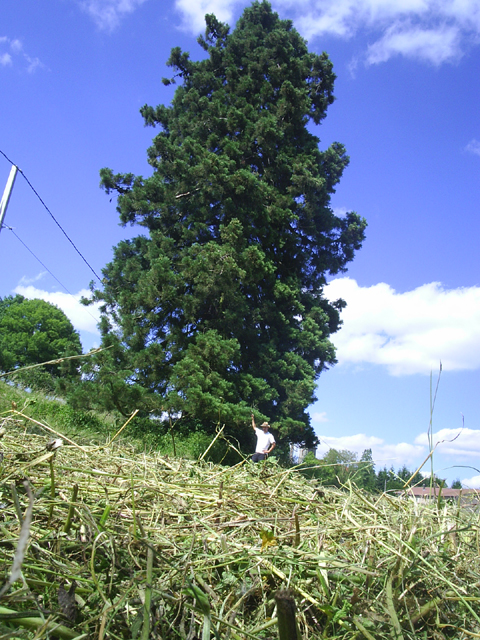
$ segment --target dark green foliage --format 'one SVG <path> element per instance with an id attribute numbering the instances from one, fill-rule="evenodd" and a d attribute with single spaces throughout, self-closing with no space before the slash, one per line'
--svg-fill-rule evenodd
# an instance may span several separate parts
<path id="1" fill-rule="evenodd" d="M 341 487 L 350 479 L 355 482 L 355 477 L 358 470 L 357 453 L 345 450 L 338 451 L 332 448 L 321 459 L 317 459 L 313 453 L 308 453 L 301 466 L 303 474 L 310 478 L 319 480 L 325 486 L 332 486 Z M 362 484 L 357 483 L 359 487 Z"/>
<path id="2" fill-rule="evenodd" d="M 4 372 L 83 353 L 79 337 L 65 313 L 54 305 L 42 300 L 36 299 L 29 300 L 18 295 L 14 297 L 9 296 L 0 301 L 0 370 Z M 59 377 L 73 379 L 78 378 L 78 363 L 67 362 L 47 365 L 43 367 L 20 372 L 14 376 L 14 380 L 26 386 L 45 389 L 52 392 Z"/>
<path id="3" fill-rule="evenodd" d="M 306 408 L 315 400 L 314 391 L 319 373 L 335 362 L 335 350 L 328 337 L 339 328 L 343 301 L 328 302 L 321 292 L 328 276 L 343 272 L 364 238 L 365 221 L 353 212 L 339 218 L 330 208 L 330 198 L 349 159 L 339 142 L 320 152 L 318 139 L 306 128 L 309 121 L 319 125 L 333 99 L 334 74 L 327 54 L 314 55 L 289 21 L 281 21 L 267 2 L 256 2 L 246 10 L 232 33 L 212 15 L 206 17 L 207 29 L 199 41 L 207 58 L 196 63 L 177 47 L 168 61 L 180 83 L 171 106 L 142 107 L 145 124 L 161 128 L 147 154 L 154 174 L 149 178 L 101 170 L 102 184 L 107 192 L 117 192 L 121 223 L 143 226 L 146 234 L 120 243 L 104 272 L 103 290 L 94 290 L 93 299 L 103 302 L 102 332 L 104 345 L 112 348 L 87 365 L 88 381 L 99 395 L 77 393 L 128 414 L 134 409 L 179 416 L 190 429 L 201 423 L 208 433 L 220 422 L 243 443 L 250 445 L 249 417 L 252 406 L 258 418 L 269 419 L 278 440 L 312 445 L 317 441 Z"/>
<path id="4" fill-rule="evenodd" d="M 190 425 L 182 424 L 181 420 L 177 423 L 173 422 L 171 429 L 166 422 L 161 422 L 147 418 L 140 418 L 136 417 L 128 428 L 127 435 L 142 443 L 146 450 L 156 450 L 167 456 L 197 460 L 208 450 L 203 459 L 208 462 L 213 462 L 218 464 L 231 465 L 237 464 L 242 458 L 229 445 L 229 441 L 237 448 L 239 444 L 231 437 L 227 439 L 222 437 L 218 438 L 210 448 L 215 435 L 204 430 L 199 424 L 197 429 L 186 428 Z"/>
<path id="5" fill-rule="evenodd" d="M 377 473 L 376 488 L 379 492 L 388 491 L 400 490 L 404 488 L 405 484 L 409 481 L 409 486 L 421 486 L 419 487 L 429 486 L 430 480 L 429 478 L 425 478 L 421 473 L 409 470 L 405 465 L 396 472 L 392 466 L 389 470 L 385 467 Z"/>
<path id="6" fill-rule="evenodd" d="M 371 448 L 363 451 L 354 478 L 354 482 L 359 486 L 370 492 L 374 492 L 376 485 L 376 481 L 375 466 L 373 460 Z"/>
<path id="7" fill-rule="evenodd" d="M 17 294 L 14 296 L 6 296 L 4 299 L 0 298 L 0 319 L 6 311 L 14 304 L 19 304 L 26 299 L 22 296 Z"/>
<path id="8" fill-rule="evenodd" d="M 395 472 L 393 465 L 389 470 L 385 467 L 378 472 L 376 479 L 376 489 L 378 492 L 391 491 L 397 491 L 403 489 L 407 482 L 410 487 L 419 487 L 426 488 L 431 486 L 431 479 L 423 475 L 417 471 L 410 471 L 405 465 Z M 434 475 L 433 482 L 434 486 L 446 487 L 446 481 Z"/>

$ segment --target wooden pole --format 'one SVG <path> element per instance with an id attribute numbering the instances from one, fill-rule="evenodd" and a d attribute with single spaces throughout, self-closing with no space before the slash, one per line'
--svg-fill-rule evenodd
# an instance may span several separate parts
<path id="1" fill-rule="evenodd" d="M 8 180 L 0 203 L 0 231 L 1 231 L 3 224 L 11 193 L 15 180 L 18 168 L 14 165 L 12 165 Z"/>

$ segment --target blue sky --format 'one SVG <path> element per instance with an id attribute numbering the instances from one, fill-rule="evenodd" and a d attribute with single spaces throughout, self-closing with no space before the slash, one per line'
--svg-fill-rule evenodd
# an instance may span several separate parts
<path id="1" fill-rule="evenodd" d="M 441 361 L 442 369 L 433 417 L 434 469 L 442 477 L 480 488 L 480 340 L 479 212 L 480 192 L 480 5 L 477 0 L 279 0 L 271 3 L 281 17 L 291 18 L 314 52 L 328 51 L 337 74 L 336 99 L 317 133 L 322 149 L 337 140 L 345 144 L 351 160 L 331 204 L 339 211 L 355 210 L 368 219 L 367 239 L 346 273 L 329 284 L 326 296 L 347 300 L 343 329 L 333 338 L 338 350 L 338 364 L 320 377 L 316 403 L 311 409 L 312 422 L 321 440 L 320 454 L 330 446 L 360 453 L 370 446 L 377 466 L 416 468 L 428 455 L 427 431 L 430 423 L 430 388 L 436 386 Z M 203 54 L 195 39 L 204 28 L 203 15 L 212 12 L 232 26 L 247 3 L 231 1 L 88 0 L 21 0 L 3 5 L 0 21 L 0 150 L 20 168 L 97 275 L 112 256 L 112 247 L 122 238 L 137 234 L 136 228 L 120 228 L 114 202 L 98 188 L 100 167 L 147 175 L 146 151 L 155 131 L 144 127 L 138 111 L 145 104 L 169 104 L 173 93 L 160 82 L 171 71 L 164 65 L 173 46 L 180 46 L 196 59 Z M 77 302 L 95 276 L 62 233 L 22 175 L 18 175 L 3 228 L 0 234 L 0 297 L 18 292 L 60 305 L 80 332 L 85 350 L 98 344 L 95 309 L 80 308 Z M 0 193 L 12 165 L 0 154 Z"/>

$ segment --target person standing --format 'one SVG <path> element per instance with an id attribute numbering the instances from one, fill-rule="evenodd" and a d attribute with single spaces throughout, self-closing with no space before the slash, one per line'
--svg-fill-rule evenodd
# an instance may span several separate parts
<path id="1" fill-rule="evenodd" d="M 257 462 L 266 458 L 269 453 L 275 448 L 276 444 L 274 436 L 269 430 L 270 426 L 267 422 L 263 422 L 258 429 L 255 422 L 254 415 L 252 412 L 251 416 L 252 420 L 252 426 L 257 438 L 256 448 L 254 453 L 251 458 L 253 462 Z"/>

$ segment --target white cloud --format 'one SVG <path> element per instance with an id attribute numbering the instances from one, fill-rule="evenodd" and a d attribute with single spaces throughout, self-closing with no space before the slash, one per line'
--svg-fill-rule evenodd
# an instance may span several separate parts
<path id="1" fill-rule="evenodd" d="M 326 35 L 331 35 L 347 39 L 363 34 L 375 40 L 362 58 L 368 64 L 384 62 L 396 54 L 425 61 L 437 65 L 458 59 L 467 47 L 478 42 L 480 31 L 480 4 L 475 0 L 272 0 L 273 7 L 281 16 L 293 19 L 295 26 L 307 40 Z M 195 34 L 204 30 L 204 14 L 212 12 L 221 20 L 232 24 L 234 16 L 248 4 L 243 0 L 201 0 L 196 3 L 189 0 L 176 0 L 176 8 L 181 13 L 184 27 Z"/>
<path id="2" fill-rule="evenodd" d="M 480 431 L 467 428 L 459 428 L 455 429 L 449 428 L 445 428 L 433 433 L 432 440 L 434 447 L 437 443 L 436 452 L 440 453 L 445 457 L 453 457 L 458 460 L 480 459 Z M 419 435 L 415 440 L 415 444 L 424 446 L 428 446 L 428 436 L 426 432 Z"/>
<path id="3" fill-rule="evenodd" d="M 98 27 L 103 30 L 111 31 L 117 27 L 123 17 L 133 12 L 142 4 L 147 0 L 83 0 L 79 3 L 82 8 L 93 20 Z"/>
<path id="4" fill-rule="evenodd" d="M 26 286 L 22 284 L 15 288 L 14 293 L 22 295 L 29 299 L 41 299 L 53 304 L 60 308 L 65 313 L 72 323 L 75 329 L 97 335 L 99 335 L 97 324 L 99 320 L 99 316 L 98 305 L 93 305 L 86 307 L 80 303 L 80 297 L 89 297 L 90 293 L 86 288 L 73 295 L 61 292 L 48 292 L 44 290 L 38 289 L 31 285 Z"/>
<path id="5" fill-rule="evenodd" d="M 37 57 L 33 58 L 25 54 L 25 59 L 28 63 L 27 67 L 27 71 L 32 74 L 38 68 L 44 68 L 44 66 L 42 62 Z"/>
<path id="6" fill-rule="evenodd" d="M 345 207 L 336 207 L 333 209 L 333 213 L 337 216 L 340 217 L 344 217 L 349 211 L 350 210 Z"/>
<path id="7" fill-rule="evenodd" d="M 19 53 L 23 50 L 23 46 L 21 41 L 17 39 L 15 39 L 11 41 L 10 46 L 13 52 L 15 53 Z"/>
<path id="8" fill-rule="evenodd" d="M 205 30 L 205 15 L 212 13 L 221 21 L 232 25 L 234 6 L 240 4 L 234 0 L 199 0 L 197 3 L 190 0 L 175 0 L 175 6 L 182 16 L 183 24 L 184 29 L 189 31 L 195 35 Z"/>
<path id="9" fill-rule="evenodd" d="M 354 36 L 361 29 L 366 27 L 370 29 L 383 28 L 390 22 L 411 16 L 423 16 L 429 12 L 429 0 L 311 0 L 297 5 L 300 14 L 295 21 L 308 39 L 326 34 L 331 34 L 349 38 Z M 280 5 L 288 4 L 280 0 L 278 1 Z"/>
<path id="10" fill-rule="evenodd" d="M 477 139 L 472 139 L 468 144 L 465 149 L 468 152 L 480 156 L 480 143 Z"/>
<path id="11" fill-rule="evenodd" d="M 44 68 L 43 64 L 38 57 L 33 58 L 24 52 L 22 42 L 18 39 L 12 39 L 5 36 L 0 37 L 0 45 L 9 50 L 3 53 L 0 52 L 0 66 L 12 65 L 15 61 L 22 60 L 27 63 L 27 70 L 30 74 L 38 68 Z"/>
<path id="12" fill-rule="evenodd" d="M 316 412 L 311 415 L 311 420 L 315 423 L 324 423 L 329 422 L 326 412 Z"/>
<path id="13" fill-rule="evenodd" d="M 24 286 L 25 285 L 29 285 L 42 279 L 47 273 L 47 271 L 42 271 L 44 272 L 41 272 L 35 276 L 29 278 L 25 276 L 22 277 L 20 281 L 20 285 Z"/>
<path id="14" fill-rule="evenodd" d="M 318 435 L 321 443 L 317 449 L 316 456 L 320 458 L 331 448 L 338 450 L 345 450 L 357 453 L 359 459 L 365 449 L 371 449 L 373 459 L 377 468 L 377 470 L 385 466 L 389 469 L 392 465 L 395 469 L 401 468 L 404 464 L 408 467 L 417 465 L 426 454 L 428 450 L 424 445 L 407 443 L 387 444 L 383 439 L 373 436 L 368 436 L 361 433 L 349 436 L 335 437 Z"/>
<path id="15" fill-rule="evenodd" d="M 408 25 L 395 24 L 388 28 L 383 37 L 367 49 L 366 64 L 377 64 L 385 62 L 393 56 L 400 55 L 410 58 L 418 58 L 437 66 L 445 62 L 455 60 L 461 56 L 460 33 L 458 27 L 443 25 L 434 29 L 426 29 L 419 27 L 412 27 Z"/>
<path id="16" fill-rule="evenodd" d="M 469 478 L 465 478 L 461 480 L 462 486 L 463 488 L 472 489 L 480 489 L 480 474 Z"/>
<path id="17" fill-rule="evenodd" d="M 337 278 L 325 288 L 325 296 L 331 300 L 342 298 L 348 303 L 342 313 L 343 327 L 331 337 L 336 347 L 339 364 L 357 364 L 366 363 L 384 365 L 392 375 L 405 375 L 419 373 L 428 374 L 439 367 L 441 361 L 445 370 L 474 370 L 480 368 L 480 287 L 461 288 L 450 290 L 444 289 L 440 283 L 425 284 L 412 291 L 398 293 L 384 282 L 370 287 L 360 287 L 355 280 L 348 278 Z"/>

